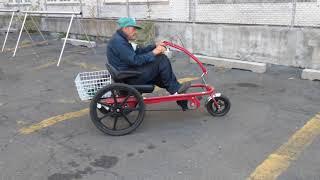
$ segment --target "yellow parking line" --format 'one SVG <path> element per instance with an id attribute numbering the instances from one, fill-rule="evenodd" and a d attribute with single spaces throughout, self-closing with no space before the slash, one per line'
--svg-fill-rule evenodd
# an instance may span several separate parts
<path id="1" fill-rule="evenodd" d="M 38 45 L 44 45 L 42 44 L 48 45 L 48 41 L 46 39 L 45 41 L 37 42 L 33 43 L 29 41 L 24 41 L 24 44 L 22 40 L 21 44 L 23 44 L 17 48 L 21 49 L 19 48 L 25 48 L 32 47 Z M 4 51 L 6 52 L 10 52 L 15 50 L 15 48 L 5 48 Z"/>
<path id="2" fill-rule="evenodd" d="M 182 83 L 186 82 L 200 79 L 199 77 L 186 77 L 188 78 L 183 78 L 177 80 L 181 83 Z"/>
<path id="3" fill-rule="evenodd" d="M 34 70 L 38 70 L 50 67 L 51 66 L 56 65 L 56 62 L 48 62 L 48 63 L 38 66 L 32 69 Z"/>
<path id="4" fill-rule="evenodd" d="M 87 108 L 79 111 L 66 113 L 61 115 L 55 116 L 44 120 L 39 123 L 32 125 L 28 127 L 25 127 L 19 130 L 20 133 L 23 134 L 29 134 L 39 130 L 53 125 L 59 122 L 67 120 L 72 119 L 83 116 L 89 113 L 89 109 Z"/>
<path id="5" fill-rule="evenodd" d="M 68 59 L 64 61 L 67 63 L 75 66 L 78 66 L 84 69 L 88 69 L 97 71 L 104 70 L 106 70 L 102 68 L 91 64 L 88 64 L 83 62 L 79 63 L 81 62 L 74 62 Z"/>
<path id="6" fill-rule="evenodd" d="M 36 124 L 32 125 L 28 127 L 24 127 L 18 131 L 22 134 L 29 134 L 35 132 L 39 130 L 53 125 L 59 122 L 72 119 L 83 116 L 89 113 L 89 109 L 87 108 L 79 111 L 71 112 L 49 118 L 42 121 Z M 200 79 L 198 78 L 192 77 L 189 77 L 180 79 L 179 78 L 179 82 L 182 83 L 188 81 L 190 81 Z M 160 88 L 158 88 L 154 90 L 159 92 Z"/>
<path id="7" fill-rule="evenodd" d="M 320 135 L 320 113 L 311 119 L 299 130 L 284 144 L 267 158 L 263 163 L 259 165 L 251 175 L 246 180 L 275 180 L 280 175 L 289 167 L 291 162 L 297 159 L 302 151 L 310 145 L 316 137 Z"/>
<path id="8" fill-rule="evenodd" d="M 198 77 L 186 77 L 188 78 L 183 78 L 177 80 L 181 83 L 182 83 L 186 82 L 201 79 Z M 156 92 L 160 90 L 162 89 L 160 88 L 157 86 L 156 85 L 154 92 Z"/>

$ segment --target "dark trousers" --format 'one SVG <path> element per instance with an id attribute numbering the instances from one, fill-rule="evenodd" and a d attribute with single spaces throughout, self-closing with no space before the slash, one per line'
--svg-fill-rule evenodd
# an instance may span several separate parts
<path id="1" fill-rule="evenodd" d="M 146 64 L 142 66 L 136 67 L 129 69 L 132 70 L 142 72 L 142 74 L 135 78 L 127 79 L 125 83 L 137 85 L 150 84 L 156 85 L 162 88 L 164 88 L 171 94 L 173 94 L 177 92 L 180 87 L 181 86 L 173 72 L 171 64 L 167 56 L 165 55 L 160 55 L 156 57 L 156 60 L 150 63 Z"/>

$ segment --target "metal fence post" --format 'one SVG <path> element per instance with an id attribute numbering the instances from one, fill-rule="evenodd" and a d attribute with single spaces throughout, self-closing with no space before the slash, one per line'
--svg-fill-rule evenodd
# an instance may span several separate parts
<path id="1" fill-rule="evenodd" d="M 292 11 L 291 24 L 290 28 L 294 27 L 295 23 L 296 9 L 296 5 L 297 1 L 296 0 L 292 0 Z"/>
<path id="2" fill-rule="evenodd" d="M 189 0 L 189 20 L 190 22 L 194 22 L 195 18 L 195 0 Z"/>
<path id="3" fill-rule="evenodd" d="M 80 0 L 80 9 L 82 19 L 83 17 L 83 13 L 84 15 L 83 11 L 83 7 L 82 0 Z"/>
<path id="4" fill-rule="evenodd" d="M 48 10 L 47 1 L 47 0 L 44 1 L 44 6 L 46 12 Z"/>
<path id="5" fill-rule="evenodd" d="M 129 0 L 126 0 L 126 7 L 127 13 L 127 17 L 130 17 L 130 6 L 129 8 L 130 4 L 129 6 Z"/>
<path id="6" fill-rule="evenodd" d="M 21 1 L 17 1 L 18 3 L 18 9 L 20 12 L 21 8 L 21 3 L 20 5 Z"/>
<path id="7" fill-rule="evenodd" d="M 99 18 L 100 16 L 100 0 L 97 0 L 96 3 L 96 10 L 97 12 L 96 17 Z"/>
<path id="8" fill-rule="evenodd" d="M 196 0 L 189 0 L 191 8 L 190 9 L 190 13 L 191 11 L 190 15 L 192 23 L 192 36 L 191 40 L 192 38 L 191 47 L 191 51 L 194 52 L 194 43 L 195 39 L 194 41 L 195 37 L 194 38 L 195 34 L 195 30 L 196 26 L 195 27 L 196 15 Z"/>

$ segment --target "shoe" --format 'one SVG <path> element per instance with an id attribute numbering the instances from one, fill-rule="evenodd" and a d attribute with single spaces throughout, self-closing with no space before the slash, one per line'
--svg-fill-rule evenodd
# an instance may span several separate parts
<path id="1" fill-rule="evenodd" d="M 191 86 L 191 82 L 189 81 L 184 83 L 183 83 L 180 88 L 179 88 L 177 92 L 178 94 L 182 94 L 186 92 Z"/>
<path id="2" fill-rule="evenodd" d="M 181 101 L 176 101 L 176 102 L 182 109 L 184 111 L 188 110 L 188 100 L 179 100 Z"/>
<path id="3" fill-rule="evenodd" d="M 179 89 L 177 93 L 180 94 L 184 94 L 191 86 L 191 82 L 185 82 L 187 83 L 183 83 Z M 188 110 L 188 100 L 179 100 L 181 101 L 177 101 L 177 103 L 182 109 L 184 111 Z"/>

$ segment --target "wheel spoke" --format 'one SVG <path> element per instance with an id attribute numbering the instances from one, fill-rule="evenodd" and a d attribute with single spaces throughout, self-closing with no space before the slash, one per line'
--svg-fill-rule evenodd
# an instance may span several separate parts
<path id="1" fill-rule="evenodd" d="M 121 105 L 122 108 L 127 102 L 130 96 L 130 93 L 129 93 L 124 100 Z"/>
<path id="2" fill-rule="evenodd" d="M 105 118 L 111 115 L 113 113 L 110 112 L 108 113 L 103 115 L 103 116 L 97 119 L 100 121 Z"/>
<path id="3" fill-rule="evenodd" d="M 118 116 L 117 115 L 114 119 L 113 130 L 116 130 L 116 125 L 118 120 Z"/>
<path id="4" fill-rule="evenodd" d="M 127 116 L 122 112 L 121 115 L 122 113 L 122 115 L 129 124 L 131 127 L 133 123 L 129 120 Z"/>
<path id="5" fill-rule="evenodd" d="M 113 89 L 111 91 L 114 101 L 114 104 L 118 105 L 116 104 L 118 104 L 117 101 L 115 93 Z"/>
<path id="6" fill-rule="evenodd" d="M 111 108 L 111 105 L 109 104 L 107 104 L 101 101 L 100 101 L 96 104 L 99 104 L 105 106 L 109 108 Z"/>
<path id="7" fill-rule="evenodd" d="M 217 109 L 218 112 L 222 112 L 224 108 L 224 102 L 220 100 L 217 101 L 219 102 L 217 102 L 219 106 Z"/>

